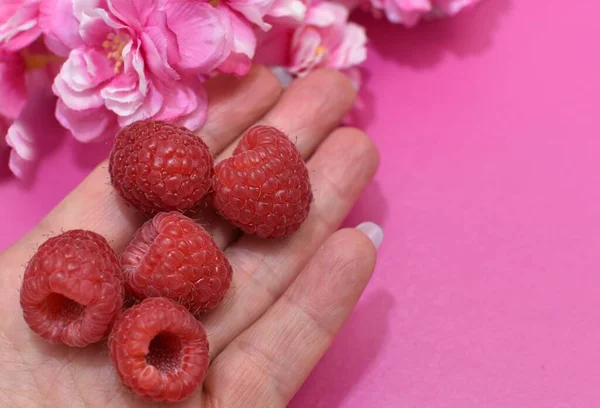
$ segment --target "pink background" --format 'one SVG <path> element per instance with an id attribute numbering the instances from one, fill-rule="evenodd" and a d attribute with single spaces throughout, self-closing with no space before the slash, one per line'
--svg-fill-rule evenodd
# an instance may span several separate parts
<path id="1" fill-rule="evenodd" d="M 349 226 L 370 218 L 384 226 L 386 235 L 374 279 L 339 338 L 292 403 L 292 407 L 539 408 L 586 408 L 600 405 L 600 37 L 599 6 L 596 1 L 547 1 L 485 0 L 481 6 L 454 19 L 425 25 L 409 31 L 380 22 L 368 23 L 372 41 L 365 95 L 372 109 L 362 121 L 383 152 L 381 170 L 348 221 Z M 82 146 L 66 139 L 42 165 L 37 180 L 27 187 L 5 178 L 0 179 L 0 248 L 4 248 L 29 229 L 89 172 L 107 150 L 106 146 Z"/>

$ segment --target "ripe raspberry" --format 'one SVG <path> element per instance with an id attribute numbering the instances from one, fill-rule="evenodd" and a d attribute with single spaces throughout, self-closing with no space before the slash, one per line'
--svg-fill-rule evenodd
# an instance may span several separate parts
<path id="1" fill-rule="evenodd" d="M 26 267 L 20 295 L 20 303 L 23 310 L 25 320 L 32 330 L 43 338 L 53 343 L 59 343 L 81 347 L 100 341 L 109 331 L 113 322 L 123 306 L 123 286 L 122 275 L 117 256 L 104 238 L 97 233 L 81 230 L 72 230 L 47 240 L 40 247 Z"/>
<path id="2" fill-rule="evenodd" d="M 206 311 L 215 308 L 220 302 L 229 288 L 232 276 L 232 268 L 222 252 L 204 228 L 187 217 L 177 212 L 157 214 L 153 219 L 146 222 L 137 232 L 135 237 L 121 256 L 126 290 L 139 298 L 163 296 L 179 302 L 194 313 Z"/>
<path id="3" fill-rule="evenodd" d="M 194 393 L 198 386 L 205 378 L 209 363 L 208 342 L 203 326 L 184 308 L 165 298 L 156 297 L 147 299 L 127 310 L 118 318 L 110 334 L 108 344 L 111 358 L 123 383 L 138 396 L 159 402 L 174 402 L 182 400 Z"/>
<path id="4" fill-rule="evenodd" d="M 248 234 L 254 234 L 262 238 L 282 237 L 297 231 L 308 215 L 313 198 L 307 169 L 297 149 L 283 132 L 269 126 L 255 126 L 245 134 L 231 157 L 217 164 L 213 179 L 214 205 L 221 215 Z"/>
<path id="5" fill-rule="evenodd" d="M 195 207 L 210 189 L 213 170 L 213 160 L 206 144 L 197 136 L 190 131 L 161 121 L 143 120 L 125 127 L 117 134 L 114 146 L 109 159 L 109 170 L 112 184 L 127 203 L 147 216 L 151 216 L 161 211 L 179 210 L 183 211 Z"/>

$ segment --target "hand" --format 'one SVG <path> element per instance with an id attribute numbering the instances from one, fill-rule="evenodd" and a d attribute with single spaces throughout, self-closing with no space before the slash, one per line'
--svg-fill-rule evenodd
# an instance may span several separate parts
<path id="1" fill-rule="evenodd" d="M 208 83 L 210 106 L 207 123 L 199 133 L 219 160 L 230 155 L 240 134 L 248 127 L 258 122 L 279 127 L 292 137 L 307 162 L 315 197 L 309 218 L 298 233 L 284 240 L 262 240 L 249 236 L 237 236 L 235 230 L 212 214 L 202 214 L 201 219 L 230 260 L 234 272 L 232 286 L 222 304 L 201 319 L 209 336 L 211 365 L 202 388 L 178 406 L 207 408 L 254 407 L 285 407 L 327 349 L 359 298 L 373 271 L 377 250 L 366 234 L 354 229 L 337 230 L 364 188 L 372 179 L 378 164 L 378 154 L 370 139 L 359 130 L 348 128 L 334 129 L 353 102 L 354 89 L 342 75 L 333 71 L 319 71 L 294 82 L 284 93 L 275 77 L 265 68 L 257 66 L 247 78 L 217 77 Z M 106 345 L 99 344 L 80 349 L 48 344 L 36 336 L 24 322 L 19 303 L 19 292 L 25 264 L 38 246 L 49 237 L 66 230 L 80 228 L 92 230 L 105 236 L 118 253 L 123 250 L 143 220 L 122 203 L 109 184 L 107 164 L 103 162 L 37 226 L 24 238 L 0 255 L 0 402 L 13 407 L 142 407 L 150 404 L 135 397 L 122 386 L 109 360 Z"/>

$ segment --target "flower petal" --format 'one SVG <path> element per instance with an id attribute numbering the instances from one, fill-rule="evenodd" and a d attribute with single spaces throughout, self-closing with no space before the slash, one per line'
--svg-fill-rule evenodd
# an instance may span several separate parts
<path id="1" fill-rule="evenodd" d="M 105 101 L 105 107 L 120 116 L 124 116 L 133 115 L 143 102 L 144 96 L 139 90 L 136 79 L 129 75 L 120 75 L 115 78 L 106 86 L 101 90 L 101 94 Z"/>
<path id="2" fill-rule="evenodd" d="M 56 95 L 68 106 L 73 109 L 80 110 L 99 107 L 103 105 L 103 100 L 97 88 L 114 76 L 114 72 L 107 60 L 100 52 L 94 49 L 87 50 L 83 49 L 73 50 L 68 59 L 62 66 L 58 76 L 54 79 L 53 89 Z"/>
<path id="3" fill-rule="evenodd" d="M 38 24 L 39 12 L 38 0 L 3 0 L 0 9 L 0 43 L 0 49 L 14 52 L 24 48 L 37 39 L 42 32 Z"/>
<path id="4" fill-rule="evenodd" d="M 106 138 L 116 133 L 118 126 L 115 114 L 103 107 L 81 110 L 75 110 L 70 108 L 59 99 L 56 109 L 56 117 L 60 124 L 72 132 L 74 139 L 83 142 L 89 142 Z"/>
<path id="5" fill-rule="evenodd" d="M 165 88 L 165 84 L 159 84 L 160 90 L 165 98 L 162 108 L 155 116 L 156 119 L 170 121 L 178 124 L 192 130 L 196 130 L 205 123 L 208 103 L 208 97 L 203 84 L 199 79 L 191 77 L 178 82 L 176 87 L 171 87 Z"/>
<path id="6" fill-rule="evenodd" d="M 18 178 L 22 179 L 27 177 L 31 173 L 31 169 L 34 164 L 32 161 L 29 161 L 19 156 L 16 150 L 12 149 L 10 152 L 8 166 L 11 172 Z"/>
<path id="7" fill-rule="evenodd" d="M 267 32 L 259 32 L 257 40 L 258 44 L 256 52 L 255 61 L 257 63 L 273 66 L 285 66 L 289 65 L 290 55 L 290 49 L 295 31 L 293 28 L 280 25 L 275 25 L 272 29 Z"/>
<path id="8" fill-rule="evenodd" d="M 301 23 L 305 18 L 307 10 L 307 6 L 300 0 L 275 0 L 266 15 L 277 19 L 277 23 L 289 24 L 293 25 L 294 24 Z"/>
<path id="9" fill-rule="evenodd" d="M 367 56 L 367 51 L 366 46 L 367 38 L 365 28 L 354 23 L 348 23 L 344 29 L 344 34 L 342 42 L 331 52 L 327 64 L 327 66 L 342 70 L 343 69 L 358 65 L 365 61 Z"/>
<path id="10" fill-rule="evenodd" d="M 3 152 L 9 148 L 5 140 L 5 137 L 9 127 L 12 122 L 12 121 L 8 119 L 1 116 L 0 117 L 0 155 L 4 153 Z"/>
<path id="11" fill-rule="evenodd" d="M 28 161 L 33 161 L 37 155 L 35 148 L 34 139 L 28 132 L 21 122 L 15 121 L 9 128 L 6 135 L 6 142 L 19 156 Z"/>
<path id="12" fill-rule="evenodd" d="M 297 31 L 293 41 L 292 50 L 292 58 L 289 71 L 298 76 L 303 76 L 318 66 L 323 60 L 326 55 L 325 50 L 319 48 L 322 42 L 322 38 L 320 32 L 315 28 L 309 26 L 304 29 Z"/>
<path id="13" fill-rule="evenodd" d="M 336 3 L 324 2 L 316 5 L 308 10 L 305 21 L 306 25 L 314 26 L 324 28 L 334 26 L 343 27 L 348 18 L 348 9 L 341 5 Z"/>
<path id="14" fill-rule="evenodd" d="M 272 7 L 275 0 L 228 0 L 227 4 L 246 18 L 250 22 L 256 25 L 266 31 L 272 26 L 264 22 L 263 18 Z"/>
<path id="15" fill-rule="evenodd" d="M 45 41 L 48 49 L 57 54 L 63 56 L 67 56 L 70 50 L 78 47 L 83 43 L 79 34 L 79 21 L 75 12 L 73 0 L 41 0 L 40 5 L 40 11 L 39 24 L 41 29 L 45 35 Z"/>
<path id="16" fill-rule="evenodd" d="M 151 72 L 164 81 L 175 81 L 180 78 L 179 74 L 171 67 L 180 59 L 177 42 L 177 39 L 172 31 L 168 27 L 166 23 L 166 14 L 163 12 L 157 12 L 150 15 L 149 23 L 140 35 L 142 45 L 146 55 L 146 62 Z"/>
<path id="17" fill-rule="evenodd" d="M 149 16 L 156 8 L 156 0 L 108 0 L 108 7 L 111 13 L 115 15 L 119 20 L 128 26 L 139 32 L 142 30 L 146 23 Z"/>
<path id="18" fill-rule="evenodd" d="M 230 73 L 240 76 L 246 75 L 250 70 L 256 49 L 256 37 L 252 28 L 249 24 L 236 13 L 226 6 L 220 5 L 219 8 L 230 20 L 232 24 L 233 36 L 234 41 L 232 51 L 228 58 L 219 66 L 219 70 L 223 72 Z"/>
<path id="19" fill-rule="evenodd" d="M 132 59 L 131 65 L 137 74 L 139 83 L 138 84 L 140 92 L 144 95 L 146 95 L 148 86 L 148 82 L 145 71 L 144 66 L 144 61 L 141 54 L 140 49 L 140 45 L 138 45 L 137 49 L 132 52 Z M 125 47 L 124 54 L 128 53 L 128 47 Z"/>
<path id="20" fill-rule="evenodd" d="M 164 97 L 149 81 L 147 93 L 142 100 L 142 102 L 138 108 L 131 114 L 118 117 L 118 122 L 121 127 L 128 125 L 136 121 L 145 119 L 152 118 L 159 112 L 163 105 L 164 101 Z"/>
<path id="21" fill-rule="evenodd" d="M 194 108 L 190 110 L 187 114 L 179 118 L 177 122 L 182 126 L 188 129 L 196 130 L 202 127 L 206 121 L 208 105 L 208 96 L 204 87 L 198 80 L 196 85 L 191 88 L 194 99 L 194 103 L 189 106 Z"/>
<path id="22" fill-rule="evenodd" d="M 128 27 L 115 20 L 112 16 L 108 14 L 106 10 L 97 7 L 96 9 L 90 10 L 82 14 L 79 29 L 79 33 L 84 43 L 90 47 L 101 47 L 111 34 L 115 35 L 118 30 L 128 30 Z M 122 41 L 126 41 L 128 39 L 122 39 Z"/>
<path id="23" fill-rule="evenodd" d="M 180 60 L 177 65 L 181 68 L 204 72 L 210 72 L 223 62 L 229 55 L 233 45 L 232 26 L 230 21 L 221 11 L 207 3 L 176 0 L 168 0 L 165 5 L 165 10 L 167 17 L 167 23 L 171 31 L 175 33 L 179 47 Z"/>
<path id="24" fill-rule="evenodd" d="M 54 115 L 54 110 L 56 98 L 50 90 L 51 76 L 44 70 L 29 70 L 26 75 L 28 99 L 21 112 L 8 129 L 6 133 L 6 142 L 12 148 L 9 165 L 12 172 L 18 177 L 23 177 L 31 170 L 42 154 L 52 148 L 56 143 L 61 133 L 61 129 Z"/>
<path id="25" fill-rule="evenodd" d="M 21 111 L 25 103 L 27 96 L 25 82 L 25 67 L 23 59 L 16 54 L 6 54 L 0 53 L 0 95 L 3 95 L 0 99 L 0 116 L 12 119 L 16 118 Z"/>
<path id="26" fill-rule="evenodd" d="M 422 15 L 432 10 L 431 0 L 372 0 L 372 3 L 375 8 L 384 10 L 387 17 L 391 22 L 403 24 L 410 27 L 415 25 L 419 20 Z"/>
<path id="27" fill-rule="evenodd" d="M 433 8 L 443 14 L 451 16 L 456 14 L 462 10 L 466 8 L 474 5 L 480 1 L 478 0 L 433 0 Z"/>
<path id="28" fill-rule="evenodd" d="M 159 90 L 164 97 L 164 101 L 160 110 L 154 117 L 159 120 L 164 120 L 178 123 L 194 130 L 201 125 L 197 122 L 201 119 L 197 118 L 198 114 L 202 112 L 201 118 L 205 115 L 207 104 L 207 97 L 202 82 L 196 78 L 190 77 L 172 84 L 161 83 L 157 84 Z"/>

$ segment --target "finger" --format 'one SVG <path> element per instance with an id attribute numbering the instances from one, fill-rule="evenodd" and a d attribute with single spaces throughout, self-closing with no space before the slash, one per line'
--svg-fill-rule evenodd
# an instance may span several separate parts
<path id="1" fill-rule="evenodd" d="M 331 130 L 337 126 L 342 118 L 350 108 L 355 98 L 355 92 L 349 80 L 342 74 L 337 71 L 324 69 L 316 71 L 303 78 L 297 80 L 284 92 L 277 105 L 255 124 L 267 124 L 278 128 L 286 133 L 295 143 L 304 159 L 309 158 L 321 142 L 329 135 Z M 209 230 L 221 248 L 225 248 L 230 243 L 241 233 L 231 225 L 217 216 L 214 210 L 207 205 L 197 212 L 193 218 Z M 216 162 L 229 158 L 238 143 L 239 137 L 225 149 L 217 158 Z"/>
<path id="2" fill-rule="evenodd" d="M 356 93 L 350 81 L 338 71 L 326 69 L 321 69 L 293 82 L 283 94 L 278 103 L 257 124 L 274 126 L 285 132 L 294 142 L 302 155 L 305 159 L 309 157 L 319 144 L 337 125 L 351 107 L 356 97 Z M 238 139 L 224 150 L 217 160 L 221 160 L 230 156 L 237 145 Z"/>
<path id="3" fill-rule="evenodd" d="M 211 366 L 211 376 L 204 386 L 207 396 L 215 406 L 260 407 L 285 407 L 330 345 L 357 302 L 373 272 L 376 256 L 376 248 L 366 235 L 356 230 L 349 229 L 336 232 L 327 240 L 303 271 L 283 295 L 263 317 L 237 338 L 218 356 Z"/>
<path id="4" fill-rule="evenodd" d="M 123 204 L 110 185 L 106 161 L 100 165 L 35 228 L 19 244 L 29 255 L 36 245 L 52 234 L 58 233 L 62 230 L 77 228 L 89 229 L 105 236 L 117 251 L 123 249 L 143 220 L 130 208 Z M 246 77 L 240 79 L 230 76 L 218 77 L 207 84 L 210 101 L 207 122 L 199 134 L 209 145 L 212 151 L 220 151 L 249 126 L 263 116 L 279 98 L 281 91 L 281 86 L 275 77 L 264 67 L 258 66 Z"/>
<path id="5" fill-rule="evenodd" d="M 343 128 L 334 132 L 320 147 L 308 163 L 308 167 L 314 194 L 314 200 L 308 219 L 298 232 L 284 240 L 263 240 L 249 236 L 245 236 L 225 250 L 234 272 L 231 288 L 219 308 L 202 318 L 208 333 L 212 356 L 216 355 L 235 337 L 259 318 L 289 286 L 317 249 L 341 224 L 364 188 L 373 179 L 379 160 L 376 148 L 368 136 L 357 129 Z"/>

